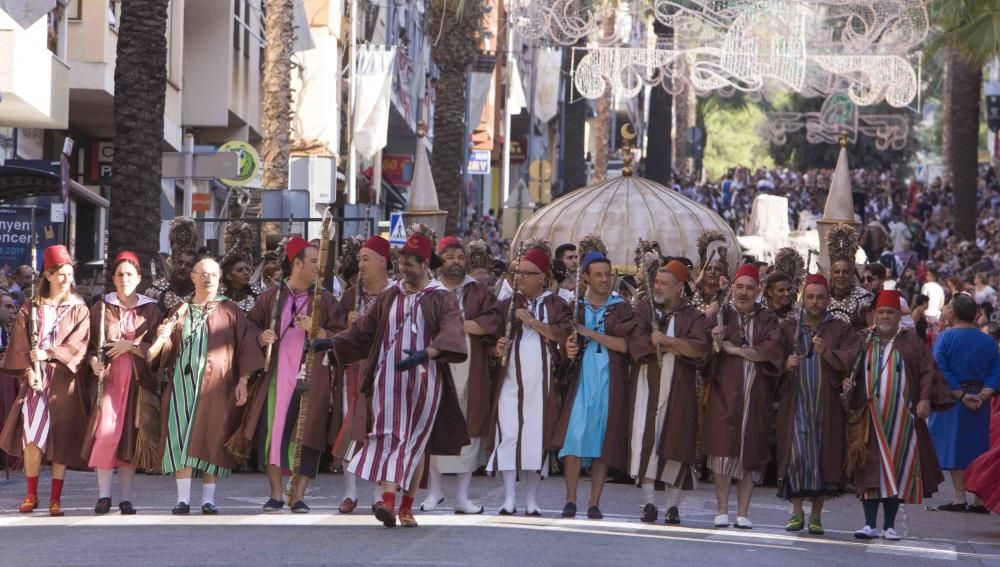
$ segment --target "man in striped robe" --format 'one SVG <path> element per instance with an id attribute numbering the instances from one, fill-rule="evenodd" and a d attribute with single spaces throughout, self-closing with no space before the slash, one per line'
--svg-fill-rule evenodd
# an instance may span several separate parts
<path id="1" fill-rule="evenodd" d="M 347 467 L 347 471 L 369 481 L 382 483 L 383 495 L 375 507 L 376 517 L 388 528 L 397 524 L 395 500 L 397 487 L 405 491 L 397 517 L 403 527 L 416 527 L 412 506 L 423 473 L 425 449 L 430 448 L 432 454 L 458 454 L 470 441 L 449 365 L 463 362 L 468 357 L 462 318 L 456 297 L 437 281 L 430 280 L 429 267 L 433 254 L 430 238 L 415 232 L 407 241 L 400 252 L 398 268 L 403 281 L 379 295 L 371 310 L 353 326 L 332 339 L 330 346 L 338 364 L 345 365 L 367 356 L 370 362 L 361 391 L 371 398 L 372 413 L 370 430 L 361 447 Z"/>
<path id="2" fill-rule="evenodd" d="M 689 304 L 684 297 L 684 286 L 690 275 L 688 268 L 681 261 L 673 260 L 656 272 L 653 289 L 653 312 L 648 301 L 638 302 L 634 309 L 635 327 L 628 343 L 629 353 L 634 361 L 631 374 L 636 388 L 632 391 L 629 454 L 629 473 L 643 489 L 646 503 L 640 520 L 649 523 L 657 521 L 658 511 L 654 503 L 654 486 L 657 481 L 666 483 L 668 493 L 665 523 L 680 524 L 679 509 L 682 491 L 696 488 L 692 469 L 696 462 L 696 444 L 698 425 L 698 400 L 695 385 L 696 364 L 707 355 L 710 349 L 709 323 L 700 310 Z"/>
<path id="3" fill-rule="evenodd" d="M 923 499 L 932 495 L 944 478 L 939 466 L 926 422 L 932 411 L 947 410 L 954 404 L 954 400 L 929 351 L 913 330 L 900 328 L 902 312 L 899 292 L 892 290 L 882 290 L 876 298 L 874 333 L 866 347 L 858 382 L 846 380 L 842 389 L 851 395 L 852 407 L 859 411 L 868 435 L 851 435 L 848 443 L 861 442 L 866 454 L 862 463 L 853 470 L 853 482 L 858 496 L 862 499 L 866 525 L 855 533 L 857 539 L 874 539 L 880 535 L 876 527 L 879 504 L 883 506 L 885 514 L 882 535 L 885 540 L 898 541 L 900 537 L 893 526 L 901 502 L 920 504 Z"/>

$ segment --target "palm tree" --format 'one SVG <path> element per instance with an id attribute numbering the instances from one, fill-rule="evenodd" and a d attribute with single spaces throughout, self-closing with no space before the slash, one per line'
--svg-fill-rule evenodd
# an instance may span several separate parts
<path id="1" fill-rule="evenodd" d="M 448 209 L 446 232 L 450 234 L 458 230 L 461 217 L 462 174 L 464 153 L 468 141 L 466 135 L 467 84 L 469 67 L 473 64 L 479 53 L 479 34 L 482 23 L 482 0 L 431 0 L 428 13 L 427 30 L 432 42 L 431 55 L 440 72 L 440 77 L 436 85 L 436 103 L 434 111 L 434 143 L 432 171 L 440 202 Z"/>
<path id="2" fill-rule="evenodd" d="M 952 222 L 955 233 L 961 239 L 974 240 L 977 210 L 977 180 L 980 103 L 983 78 L 982 68 L 985 63 L 1000 54 L 1000 8 L 994 0 L 937 0 L 932 7 L 933 20 L 940 28 L 941 32 L 933 45 L 934 50 L 943 47 L 946 64 L 943 97 L 942 155 L 946 168 L 950 173 L 954 197 L 953 217 Z"/>
<path id="3" fill-rule="evenodd" d="M 265 0 L 264 36 L 265 44 L 262 74 L 263 94 L 261 119 L 262 135 L 262 154 L 263 166 L 262 185 L 264 189 L 285 189 L 288 183 L 289 152 L 291 141 L 291 104 L 292 100 L 291 75 L 294 35 L 293 20 L 294 0 Z"/>
<path id="4" fill-rule="evenodd" d="M 161 150 L 163 143 L 167 53 L 166 26 L 169 0 L 130 0 L 122 4 L 118 35 L 116 63 L 114 78 L 114 146 L 117 154 L 112 167 L 109 231 L 109 253 L 114 254 L 126 247 L 140 255 L 144 267 L 159 253 L 161 173 Z"/>

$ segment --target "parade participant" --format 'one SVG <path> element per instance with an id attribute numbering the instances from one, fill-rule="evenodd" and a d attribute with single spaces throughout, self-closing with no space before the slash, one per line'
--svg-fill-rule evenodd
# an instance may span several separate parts
<path id="1" fill-rule="evenodd" d="M 222 273 L 220 292 L 238 305 L 245 314 L 250 312 L 253 307 L 258 296 L 264 291 L 265 287 L 260 281 L 254 281 L 252 260 L 253 254 L 252 250 L 253 236 L 249 224 L 231 222 L 227 225 L 225 238 L 227 243 L 227 252 L 220 262 Z"/>
<path id="2" fill-rule="evenodd" d="M 170 270 L 167 276 L 155 279 L 146 292 L 147 296 L 156 301 L 162 312 L 168 312 L 187 300 L 194 291 L 191 276 L 191 271 L 196 260 L 197 230 L 194 221 L 187 217 L 176 217 L 171 221 L 168 235 L 171 247 L 170 264 Z"/>
<path id="3" fill-rule="evenodd" d="M 812 499 L 808 528 L 810 534 L 823 535 L 822 510 L 824 499 L 841 495 L 846 479 L 843 470 L 845 443 L 845 413 L 839 398 L 842 382 L 860 347 L 860 339 L 848 324 L 832 316 L 827 310 L 829 302 L 829 283 L 820 273 L 807 276 L 802 296 L 803 321 L 784 322 L 782 330 L 788 357 L 776 396 L 779 401 L 777 428 L 779 497 L 791 500 L 793 511 L 785 531 L 800 531 L 805 526 L 803 504 L 805 498 Z"/>
<path id="4" fill-rule="evenodd" d="M 717 503 L 716 527 L 728 527 L 728 506 L 730 489 L 733 479 L 738 480 L 738 512 L 735 527 L 745 529 L 753 528 L 748 513 L 754 484 L 760 484 L 770 456 L 768 437 L 772 415 L 771 395 L 780 371 L 783 353 L 780 341 L 780 327 L 773 313 L 754 302 L 759 290 L 759 273 L 756 267 L 746 264 L 739 269 L 732 284 L 732 301 L 722 307 L 723 324 L 711 329 L 717 350 L 706 372 L 706 386 L 709 390 L 704 426 L 703 446 L 709 470 L 713 471 Z"/>
<path id="5" fill-rule="evenodd" d="M 494 446 L 486 467 L 488 473 L 502 472 L 504 486 L 504 501 L 499 513 L 506 516 L 516 513 L 516 482 L 522 474 L 527 486 L 525 513 L 529 516 L 541 516 L 537 498 L 540 481 L 549 474 L 551 457 L 545 443 L 551 438 L 560 410 L 560 394 L 554 378 L 555 361 L 560 357 L 560 349 L 572 330 L 571 308 L 549 289 L 545 279 L 550 267 L 550 257 L 540 248 L 531 248 L 513 262 L 516 294 L 500 302 L 499 309 L 502 319 L 500 327 L 505 333 L 497 341 L 497 355 L 501 361 L 493 397 Z"/>
<path id="6" fill-rule="evenodd" d="M 361 359 L 338 371 L 334 394 L 340 405 L 334 409 L 331 427 L 334 439 L 332 455 L 349 463 L 367 436 L 370 411 L 370 401 L 362 391 L 362 385 L 367 371 L 368 359 Z M 373 235 L 362 244 L 358 254 L 358 285 L 346 290 L 341 303 L 347 313 L 347 326 L 351 327 L 371 309 L 380 293 L 390 288 L 394 283 L 388 277 L 390 265 L 390 243 L 379 235 Z M 357 476 L 345 468 L 343 472 L 345 483 L 345 494 L 338 511 L 345 514 L 353 512 L 357 505 Z M 380 501 L 381 493 L 379 485 L 373 485 L 374 502 Z"/>
<path id="7" fill-rule="evenodd" d="M 702 271 L 696 284 L 691 300 L 691 304 L 702 311 L 709 320 L 713 319 L 726 297 L 726 290 L 722 284 L 723 278 L 727 277 L 728 255 L 725 237 L 720 231 L 703 231 L 698 239 L 698 248 Z"/>
<path id="8" fill-rule="evenodd" d="M 870 308 L 873 297 L 871 293 L 856 283 L 855 257 L 858 246 L 858 237 L 854 228 L 846 224 L 839 224 L 830 229 L 827 239 L 830 262 L 830 303 L 828 308 L 832 315 L 850 324 L 854 329 L 859 330 L 865 327 L 864 313 Z"/>
<path id="9" fill-rule="evenodd" d="M 571 288 L 567 289 L 563 286 L 557 285 L 554 278 L 550 278 L 551 274 L 551 260 L 544 276 L 549 290 L 568 303 L 573 303 L 575 296 L 575 290 Z M 504 301 L 513 295 L 513 287 L 511 283 L 515 263 L 513 260 L 508 266 L 508 272 L 507 277 L 502 280 L 497 296 L 498 301 Z M 524 250 L 529 251 L 535 249 L 540 250 L 547 258 L 551 258 L 550 249 L 546 241 L 542 240 L 530 240 L 524 243 Z M 584 238 L 590 238 L 599 242 L 599 240 L 589 236 Z M 570 277 L 575 277 L 575 273 Z"/>
<path id="10" fill-rule="evenodd" d="M 444 496 L 442 475 L 446 473 L 458 475 L 457 491 L 454 509 L 457 514 L 480 514 L 484 507 L 469 500 L 468 493 L 473 474 L 481 465 L 481 437 L 487 432 L 491 398 L 489 358 L 493 351 L 495 336 L 499 328 L 500 316 L 496 300 L 488 286 L 477 282 L 467 274 L 465 250 L 458 238 L 449 235 L 438 242 L 438 252 L 444 264 L 439 271 L 438 281 L 455 295 L 461 311 L 469 356 L 464 362 L 450 366 L 459 402 L 465 416 L 471 443 L 463 448 L 458 456 L 434 456 L 430 457 L 429 490 L 426 498 L 419 508 L 423 511 L 433 511 L 442 501 Z"/>
<path id="11" fill-rule="evenodd" d="M 429 278 L 434 246 L 430 238 L 419 232 L 411 235 L 400 251 L 398 268 L 403 280 L 378 296 L 367 314 L 331 340 L 332 352 L 339 365 L 351 364 L 367 354 L 369 361 L 361 391 L 372 400 L 371 430 L 348 466 L 348 471 L 370 481 L 380 483 L 383 491 L 382 500 L 375 505 L 376 517 L 388 528 L 397 524 L 395 500 L 397 487 L 405 492 L 399 507 L 398 520 L 405 527 L 416 527 L 412 506 L 424 468 L 424 453 L 457 455 L 470 441 L 448 365 L 463 362 L 467 356 L 462 317 L 455 296 L 438 282 Z"/>
<path id="12" fill-rule="evenodd" d="M 318 338 L 330 336 L 346 327 L 346 318 L 339 304 L 329 292 L 322 290 L 319 314 L 312 313 L 314 286 L 320 276 L 319 251 L 300 237 L 292 237 L 284 247 L 285 259 L 282 271 L 291 275 L 285 284 L 270 288 L 259 297 L 247 318 L 261 331 L 258 342 L 263 349 L 271 348 L 271 355 L 259 381 L 253 387 L 255 392 L 248 407 L 243 432 L 244 440 L 256 439 L 258 454 L 265 468 L 271 494 L 263 508 L 265 512 L 279 512 L 285 503 L 282 499 L 282 473 L 301 472 L 302 477 L 289 501 L 290 510 L 295 513 L 308 513 L 309 507 L 303 502 L 308 481 L 317 475 L 321 454 L 327 449 L 328 424 L 332 392 L 330 367 L 319 363 L 313 364 L 307 381 L 314 394 L 309 396 L 301 457 L 301 471 L 293 471 L 297 422 L 300 405 L 300 392 L 295 388 L 303 359 L 306 337 L 313 316 L 320 317 Z M 325 355 L 319 353 L 311 355 L 320 359 Z"/>
<path id="13" fill-rule="evenodd" d="M 582 261 L 582 274 L 587 290 L 579 300 L 581 317 L 576 326 L 576 332 L 567 342 L 566 355 L 572 359 L 583 353 L 575 376 L 570 376 L 567 393 L 555 432 L 549 443 L 550 449 L 559 451 L 558 455 L 563 462 L 567 491 L 562 517 L 568 518 L 576 516 L 576 495 L 581 465 L 591 467 L 591 491 L 587 518 L 603 519 L 599 506 L 602 491 L 609 469 L 625 470 L 627 458 L 628 413 L 626 380 L 628 371 L 627 340 L 634 326 L 630 304 L 619 297 L 610 294 L 614 277 L 610 260 L 601 252 L 593 251 L 586 254 Z"/>
<path id="14" fill-rule="evenodd" d="M 571 292 L 575 291 L 577 282 L 575 280 L 579 259 L 577 247 L 574 243 L 566 243 L 557 247 L 553 258 L 563 263 L 567 276 L 560 284 L 560 288 Z"/>
<path id="15" fill-rule="evenodd" d="M 972 296 L 961 294 L 955 296 L 950 303 L 954 316 L 954 325 L 936 338 L 933 347 L 934 357 L 957 403 L 951 410 L 933 415 L 928 423 L 931 436 L 942 469 L 950 471 L 955 493 L 954 502 L 936 507 L 940 510 L 985 513 L 990 512 L 978 498 L 972 507 L 968 506 L 965 493 L 965 471 L 974 460 L 989 450 L 990 418 L 990 400 L 1000 385 L 1000 352 L 992 338 L 978 329 L 975 323 L 978 308 Z"/>
<path id="16" fill-rule="evenodd" d="M 226 450 L 225 444 L 238 429 L 242 412 L 236 409 L 247 403 L 249 375 L 263 366 L 261 349 L 256 343 L 257 331 L 233 302 L 218 293 L 221 269 L 213 259 L 203 259 L 195 264 L 190 276 L 195 290 L 191 301 L 179 304 L 157 331 L 157 338 L 147 355 L 155 370 L 165 371 L 166 386 L 162 394 L 160 454 L 163 474 L 174 474 L 178 492 L 177 505 L 171 510 L 176 516 L 190 513 L 190 497 L 193 470 L 197 470 L 203 476 L 202 513 L 208 515 L 217 514 L 214 497 L 217 478 L 228 476 L 232 469 L 239 466 L 239 460 Z"/>
<path id="17" fill-rule="evenodd" d="M 152 396 L 157 384 L 146 363 L 146 355 L 161 319 L 161 314 L 154 300 L 135 291 L 141 281 L 139 256 L 128 250 L 117 255 L 111 267 L 115 291 L 106 294 L 100 302 L 91 308 L 91 346 L 88 358 L 94 376 L 103 381 L 100 398 L 95 401 L 92 419 L 98 418 L 93 431 L 92 448 L 89 453 L 89 466 L 97 471 L 99 498 L 94 510 L 98 514 L 109 513 L 112 505 L 111 492 L 114 469 L 118 468 L 119 490 L 119 511 L 126 516 L 136 512 L 131 500 L 131 489 L 139 454 L 144 450 L 155 450 L 156 439 L 143 438 L 138 426 L 143 397 Z M 104 330 L 103 353 L 97 351 L 102 343 L 99 333 Z"/>
<path id="18" fill-rule="evenodd" d="M 467 264 L 468 266 L 468 275 L 478 282 L 482 283 L 488 286 L 492 284 L 493 277 L 494 259 L 486 242 L 482 240 L 475 240 L 468 244 Z"/>
<path id="19" fill-rule="evenodd" d="M 882 290 L 875 303 L 875 325 L 870 342 L 864 349 L 860 376 L 844 381 L 843 391 L 849 395 L 851 410 L 861 410 L 858 417 L 866 431 L 859 435 L 851 434 L 848 438 L 848 463 L 846 468 L 864 507 L 865 526 L 854 533 L 857 539 L 874 539 L 880 535 L 876 527 L 879 504 L 883 505 L 885 514 L 882 537 L 895 542 L 901 538 L 893 527 L 901 503 L 920 503 L 935 492 L 943 479 L 925 421 L 934 409 L 947 409 L 953 401 L 937 370 L 931 354 L 914 331 L 899 328 L 902 315 L 899 293 L 894 290 Z M 864 456 L 859 463 L 852 462 L 851 455 L 855 446 L 863 447 Z"/>
<path id="20" fill-rule="evenodd" d="M 865 265 L 862 277 L 862 286 L 871 294 L 876 294 L 882 289 L 883 285 L 886 281 L 887 272 L 885 267 L 881 264 L 877 263 L 870 263 Z"/>
<path id="21" fill-rule="evenodd" d="M 74 274 L 74 261 L 64 245 L 55 245 L 44 250 L 42 272 L 36 300 L 22 305 L 12 331 L 11 341 L 3 361 L 4 370 L 23 373 L 24 378 L 0 437 L 0 449 L 12 457 L 22 457 L 27 491 L 19 509 L 21 513 L 32 513 L 38 505 L 38 481 L 43 459 L 51 463 L 52 487 L 49 505 L 50 516 L 62 516 L 61 497 L 66 468 L 87 469 L 87 460 L 80 455 L 88 420 L 88 390 L 85 382 L 77 379 L 77 373 L 85 358 L 90 329 L 89 312 L 85 303 L 73 290 Z"/>
<path id="22" fill-rule="evenodd" d="M 658 512 L 653 499 L 655 482 L 664 482 L 668 488 L 665 524 L 680 524 L 679 507 L 683 490 L 693 490 L 696 484 L 692 468 L 696 463 L 696 442 L 698 427 L 698 401 L 695 386 L 696 363 L 707 355 L 711 347 L 708 321 L 700 311 L 689 304 L 684 297 L 684 287 L 690 276 L 689 270 L 681 261 L 674 259 L 656 271 L 653 290 L 654 314 L 648 301 L 638 302 L 634 309 L 635 326 L 628 342 L 628 349 L 633 361 L 631 376 L 636 389 L 632 393 L 632 413 L 629 449 L 629 473 L 642 487 L 646 501 L 640 520 L 649 523 L 657 521 Z"/>
<path id="23" fill-rule="evenodd" d="M 777 317 L 781 324 L 797 320 L 800 311 L 792 305 L 802 285 L 802 279 L 806 272 L 805 260 L 792 248 L 786 247 L 779 250 L 775 257 L 771 272 L 767 276 L 763 294 L 763 304 L 769 308 Z"/>

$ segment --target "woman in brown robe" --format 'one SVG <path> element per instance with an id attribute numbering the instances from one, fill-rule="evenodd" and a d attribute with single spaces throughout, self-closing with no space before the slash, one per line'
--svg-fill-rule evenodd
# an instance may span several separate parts
<path id="1" fill-rule="evenodd" d="M 141 280 L 139 259 L 134 253 L 126 251 L 119 254 L 112 265 L 113 279 L 116 291 L 107 294 L 91 308 L 91 339 L 88 357 L 90 368 L 99 385 L 82 456 L 88 458 L 89 466 L 97 470 L 99 497 L 94 513 L 105 514 L 110 512 L 112 480 L 115 467 L 119 472 L 120 499 L 119 508 L 123 515 L 136 514 L 131 499 L 131 488 L 137 464 L 145 453 L 144 467 L 155 467 L 155 448 L 159 441 L 156 429 L 141 428 L 141 412 L 155 397 L 156 383 L 146 363 L 146 354 L 162 316 L 155 300 L 135 292 Z"/>
<path id="2" fill-rule="evenodd" d="M 23 305 L 13 329 L 12 339 L 2 365 L 5 369 L 24 373 L 25 378 L 0 436 L 0 448 L 10 455 L 23 458 L 27 489 L 27 493 L 19 509 L 21 513 L 32 513 L 38 504 L 38 479 L 43 458 L 52 463 L 52 489 L 49 508 L 50 516 L 63 516 L 60 500 L 66 468 L 87 469 L 87 462 L 80 454 L 88 420 L 89 395 L 85 381 L 78 378 L 77 373 L 86 353 L 90 328 L 89 312 L 85 303 L 73 290 L 74 273 L 73 260 L 63 245 L 46 248 L 43 257 L 43 275 L 38 287 L 37 303 Z M 37 332 L 37 343 L 32 335 Z"/>

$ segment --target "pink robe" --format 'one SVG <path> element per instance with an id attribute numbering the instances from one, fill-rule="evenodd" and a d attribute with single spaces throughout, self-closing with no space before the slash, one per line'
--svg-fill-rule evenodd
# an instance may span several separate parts
<path id="1" fill-rule="evenodd" d="M 279 329 L 282 333 L 281 348 L 277 349 L 278 357 L 278 370 L 276 374 L 276 392 L 274 410 L 274 418 L 271 430 L 268 460 L 269 465 L 281 466 L 282 439 L 291 400 L 296 387 L 296 380 L 302 357 L 302 353 L 305 340 L 305 332 L 294 325 L 294 313 L 304 314 L 308 312 L 310 296 L 307 292 L 289 293 L 291 301 L 286 301 L 281 313 Z"/>

